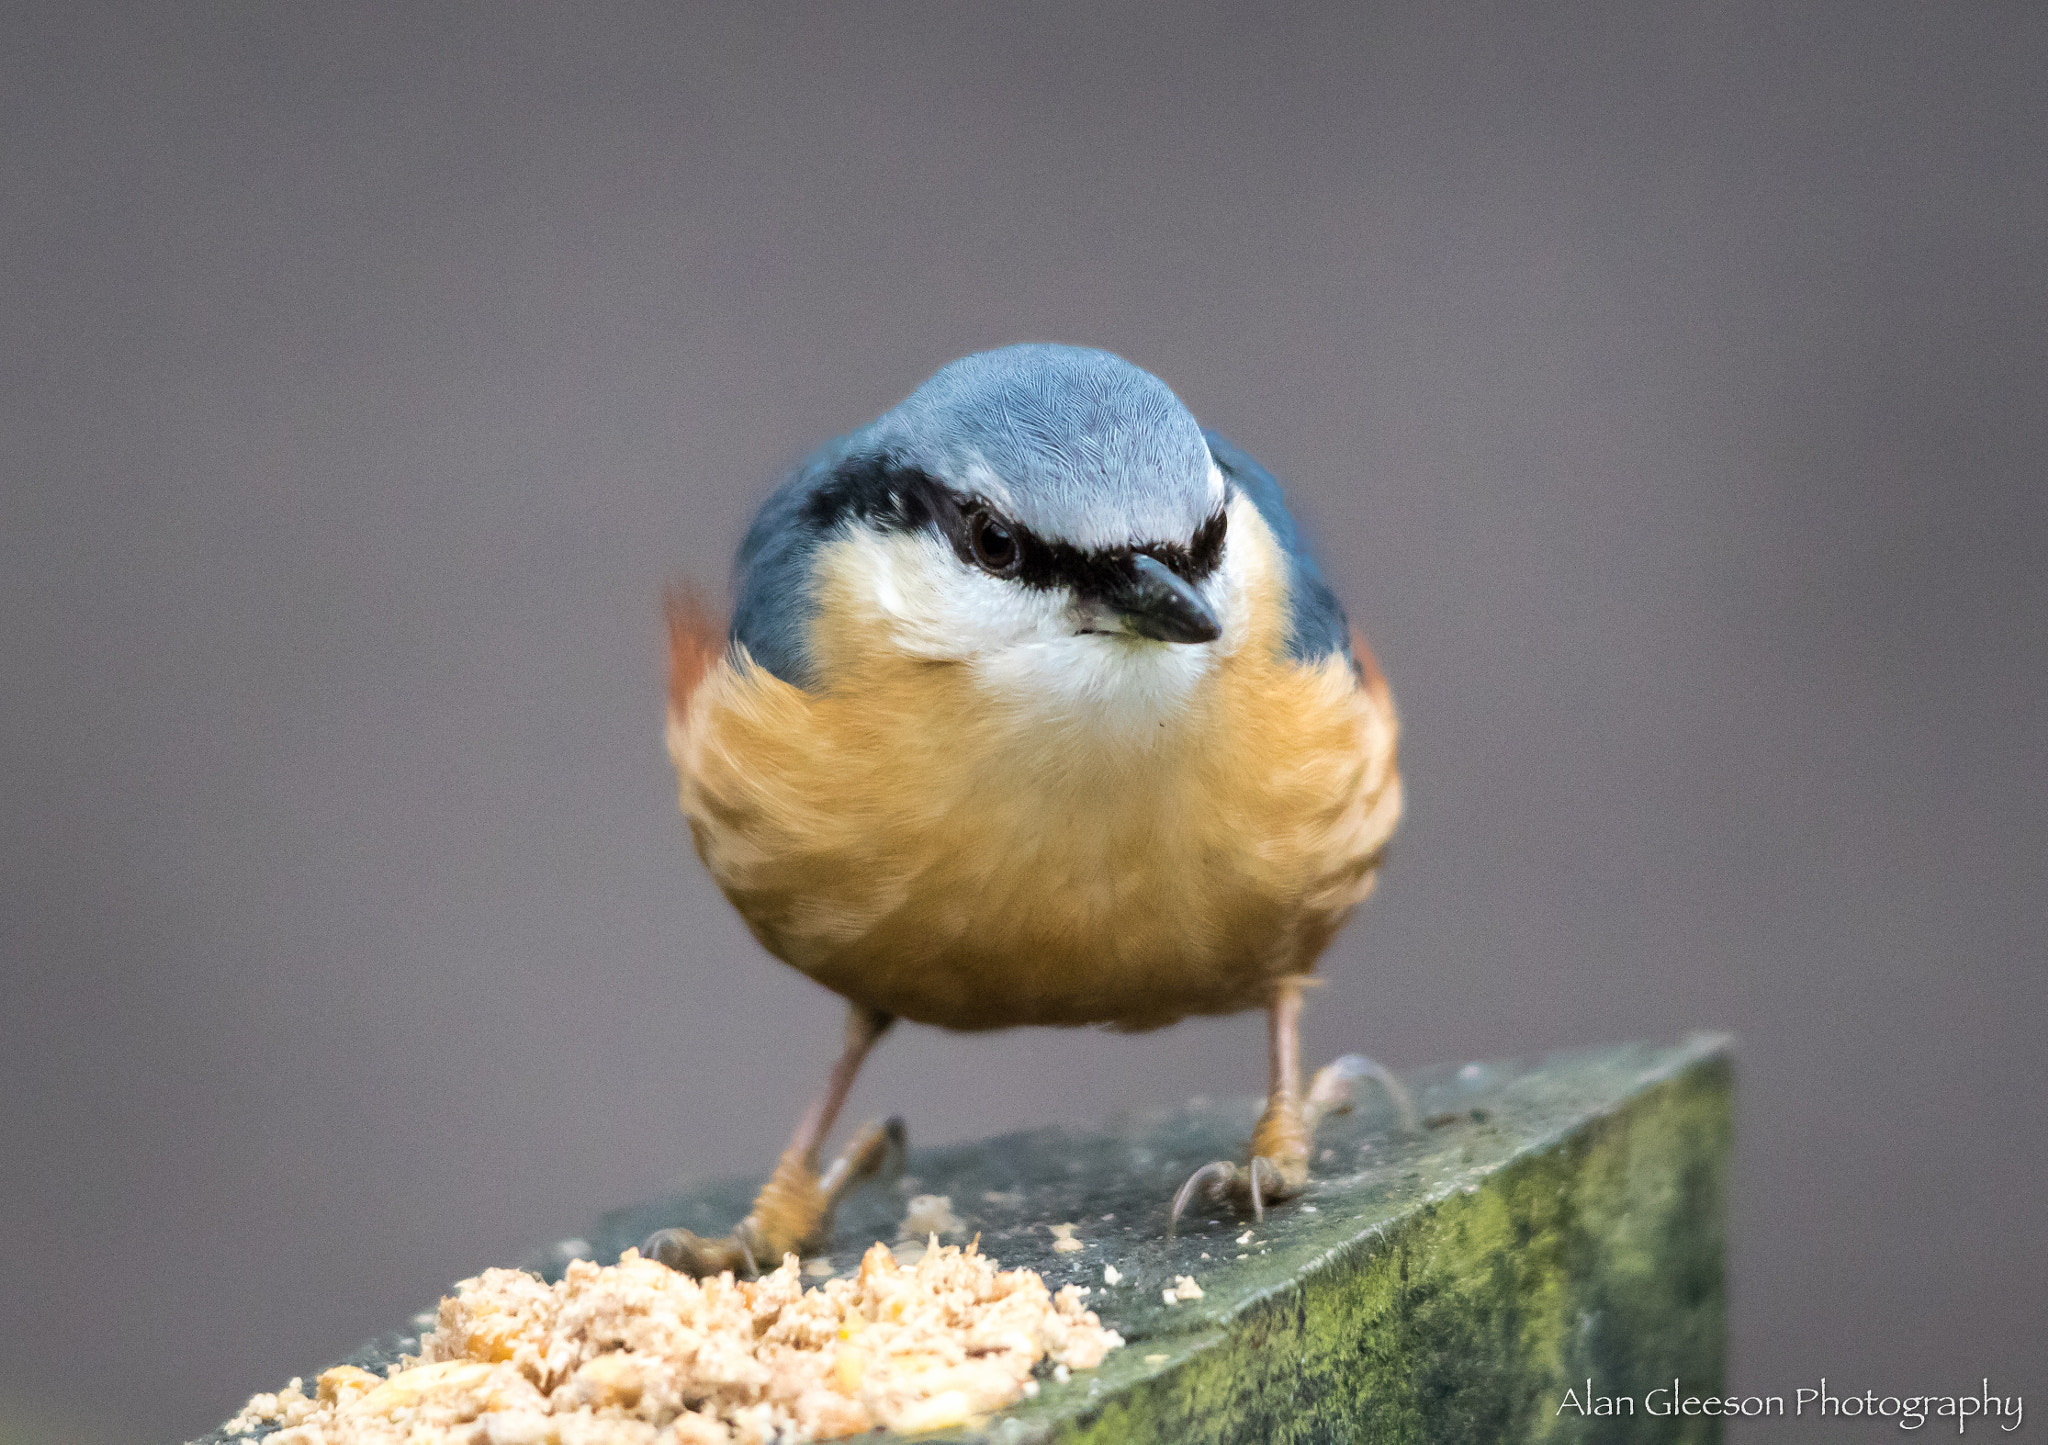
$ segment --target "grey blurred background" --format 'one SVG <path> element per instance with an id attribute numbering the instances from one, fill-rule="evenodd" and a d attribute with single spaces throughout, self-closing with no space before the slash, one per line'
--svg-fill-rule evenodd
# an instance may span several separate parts
<path id="1" fill-rule="evenodd" d="M 1983 1378 L 2048 1412 L 2048 1210 L 2044 1210 L 2044 448 L 2048 446 L 2048 9 L 2035 4 L 1193 7 L 139 6 L 10 6 L 5 23 L 0 576 L 0 1435 L 56 1441 L 173 1441 L 402 1317 L 444 1286 L 682 1178 L 764 1168 L 826 1065 L 838 1002 L 758 951 L 690 855 L 663 749 L 659 588 L 675 576 L 718 581 L 752 507 L 783 466 L 966 351 L 1032 337 L 1104 345 L 1147 367 L 1287 480 L 1403 706 L 1412 809 L 1380 894 L 1330 954 L 1306 1027 L 1312 1056 L 1365 1047 L 1401 1066 L 1724 1027 L 1744 1038 L 1733 1258 L 1733 1384 L 1954 1392 Z M 902 1110 L 925 1143 L 1262 1085 L 1262 1023 L 1255 1016 L 1150 1035 L 901 1033 L 867 1071 L 852 1113 Z"/>

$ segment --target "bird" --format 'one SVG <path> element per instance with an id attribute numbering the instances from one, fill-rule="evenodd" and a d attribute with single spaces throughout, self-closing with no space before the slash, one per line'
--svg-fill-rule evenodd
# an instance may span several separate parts
<path id="1" fill-rule="evenodd" d="M 755 1270 L 828 1247 L 837 1202 L 902 1146 L 901 1123 L 866 1124 L 828 1166 L 822 1152 L 865 1057 L 897 1019 L 959 1031 L 1093 1025 L 1130 1032 L 1260 1008 L 1268 1013 L 1270 1085 L 1246 1158 L 1204 1164 L 1175 1194 L 1168 1229 L 1199 1194 L 1263 1210 L 1304 1191 L 1317 1121 L 1349 1105 L 1353 1082 L 1371 1075 L 1408 1107 L 1392 1075 L 1362 1055 L 1346 1055 L 1302 1085 L 1298 1018 L 1319 955 L 1374 884 L 1403 807 L 1396 714 L 1386 681 L 1288 512 L 1280 483 L 1244 450 L 1200 424 L 1165 382 L 1107 350 L 1034 342 L 977 353 L 945 365 L 890 411 L 814 452 L 765 500 L 739 548 L 729 618 L 692 590 L 670 589 L 667 741 L 695 851 L 761 946 L 848 1002 L 843 1048 L 749 1213 L 723 1239 L 661 1229 L 641 1251 L 695 1276 Z"/>

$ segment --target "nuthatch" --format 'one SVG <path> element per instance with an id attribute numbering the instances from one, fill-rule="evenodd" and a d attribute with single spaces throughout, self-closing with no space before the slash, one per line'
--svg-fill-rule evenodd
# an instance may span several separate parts
<path id="1" fill-rule="evenodd" d="M 1394 711 L 1384 679 L 1299 536 L 1274 478 L 1242 450 L 1201 426 L 1164 383 L 1108 352 L 1022 344 L 949 364 L 890 412 L 817 452 L 767 500 L 741 546 L 729 628 L 686 594 L 672 595 L 669 745 L 698 854 L 767 950 L 851 1002 L 845 1050 L 747 1218 L 726 1240 L 662 1230 L 644 1250 L 692 1273 L 752 1269 L 825 1244 L 836 1199 L 887 1152 L 891 1130 L 871 1125 L 821 1174 L 819 1152 L 868 1050 L 897 1017 L 957 1030 L 1096 1024 L 1132 1031 L 1258 1007 L 1270 1010 L 1271 1090 L 1244 1166 L 1222 1161 L 1196 1172 L 1174 1202 L 1174 1220 L 1196 1191 L 1229 1192 L 1258 1211 L 1305 1188 L 1316 1118 L 1345 1104 L 1351 1079 L 1379 1067 L 1348 1055 L 1302 1090 L 1297 1037 L 1301 990 L 1337 928 L 1368 893 L 1401 810 Z"/>

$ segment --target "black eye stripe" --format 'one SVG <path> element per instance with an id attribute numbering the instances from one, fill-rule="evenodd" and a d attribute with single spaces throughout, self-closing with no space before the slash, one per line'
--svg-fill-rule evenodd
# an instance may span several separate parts
<path id="1" fill-rule="evenodd" d="M 1128 577 L 1130 560 L 1140 554 L 1153 557 L 1188 582 L 1199 584 L 1215 571 L 1221 555 L 1224 528 L 1220 512 L 1197 532 L 1194 547 L 1169 543 L 1093 550 L 1085 550 L 1063 542 L 1050 542 L 1013 526 L 1024 557 L 1017 576 L 1028 585 L 1047 587 L 1067 586 L 1084 595 L 1103 591 Z"/>
<path id="2" fill-rule="evenodd" d="M 935 479 L 917 469 L 892 465 L 885 457 L 853 457 L 839 464 L 823 482 L 812 491 L 804 506 L 804 522 L 820 533 L 829 532 L 846 520 L 861 520 L 893 530 L 916 530 L 931 524 L 943 507 L 946 491 Z"/>
<path id="3" fill-rule="evenodd" d="M 962 500 L 936 479 L 919 469 L 894 464 L 884 457 L 856 457 L 841 463 L 805 503 L 804 520 L 822 534 L 851 519 L 903 532 L 932 529 L 944 536 L 964 563 L 980 568 L 970 531 L 973 511 L 984 510 L 1008 532 L 1019 554 L 1011 579 L 1038 588 L 1067 587 L 1082 595 L 1095 594 L 1126 580 L 1131 559 L 1140 553 L 1153 557 L 1186 581 L 1200 584 L 1220 565 L 1227 528 L 1226 514 L 1220 509 L 1200 526 L 1188 544 L 1168 543 L 1090 550 L 1041 538 L 988 504 Z"/>

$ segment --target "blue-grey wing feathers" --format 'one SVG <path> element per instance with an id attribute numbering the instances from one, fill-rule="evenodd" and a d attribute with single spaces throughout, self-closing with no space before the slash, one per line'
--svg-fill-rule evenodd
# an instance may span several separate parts
<path id="1" fill-rule="evenodd" d="M 1335 653 L 1350 657 L 1349 625 L 1344 610 L 1306 545 L 1299 528 L 1286 507 L 1279 482 L 1256 461 L 1218 432 L 1204 431 L 1210 451 L 1232 488 L 1252 500 L 1289 562 L 1289 624 L 1285 653 L 1296 661 L 1317 662 Z"/>

